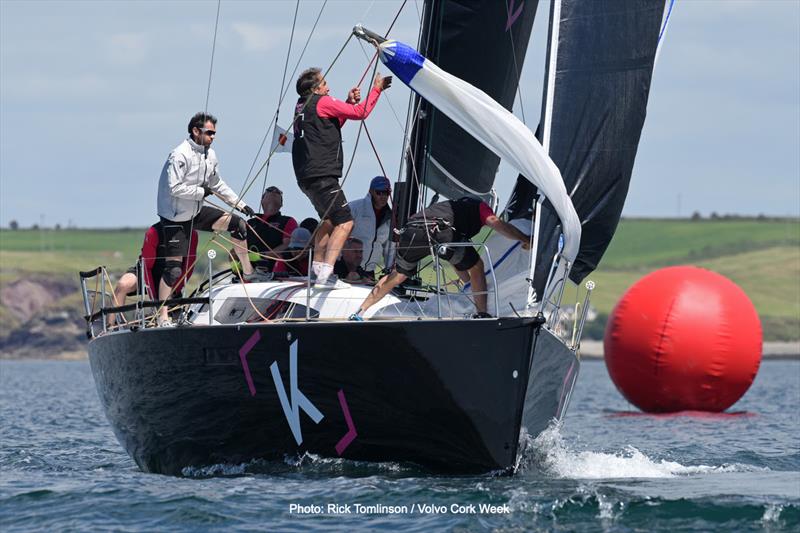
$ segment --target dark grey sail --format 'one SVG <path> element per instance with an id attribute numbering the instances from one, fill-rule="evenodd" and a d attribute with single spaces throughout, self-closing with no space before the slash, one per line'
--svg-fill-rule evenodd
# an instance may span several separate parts
<path id="1" fill-rule="evenodd" d="M 642 128 L 644 123 L 653 68 L 660 39 L 667 21 L 671 2 L 663 0 L 556 0 L 552 3 L 546 78 L 539 138 L 561 172 L 582 224 L 581 248 L 569 276 L 576 284 L 596 268 L 615 232 L 627 193 Z M 538 260 L 534 280 L 537 293 L 541 295 L 553 257 L 557 250 L 560 232 L 558 218 L 546 201 L 542 207 Z M 526 179 L 518 181 L 507 210 L 509 218 L 528 217 L 537 192 Z"/>
<path id="2" fill-rule="evenodd" d="M 447 72 L 481 89 L 506 108 L 512 108 L 535 16 L 538 0 L 477 1 L 473 0 L 426 0 L 418 51 Z M 488 200 L 500 159 L 448 118 L 417 97 L 414 108 L 420 107 L 414 118 L 410 147 L 412 156 L 407 165 L 407 184 L 420 183 L 449 198 L 457 198 L 466 194 Z M 408 205 L 409 214 L 416 211 L 417 201 L 411 201 Z"/>

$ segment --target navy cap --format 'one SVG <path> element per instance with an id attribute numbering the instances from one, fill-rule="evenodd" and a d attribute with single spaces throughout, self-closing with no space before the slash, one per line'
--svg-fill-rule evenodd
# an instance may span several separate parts
<path id="1" fill-rule="evenodd" d="M 391 191 L 391 184 L 388 178 L 381 176 L 376 176 L 371 180 L 370 185 L 370 190 L 383 191 Z"/>

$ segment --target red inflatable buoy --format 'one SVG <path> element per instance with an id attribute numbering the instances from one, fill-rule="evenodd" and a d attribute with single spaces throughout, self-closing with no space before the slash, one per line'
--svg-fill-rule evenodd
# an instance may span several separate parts
<path id="1" fill-rule="evenodd" d="M 674 412 L 688 410 L 721 412 L 734 404 L 750 387 L 759 367 L 762 350 L 762 331 L 760 321 L 753 305 L 741 288 L 720 274 L 696 267 L 679 266 L 661 269 L 642 278 L 626 292 L 613 310 L 607 325 L 604 341 L 605 361 L 612 380 L 628 401 L 647 412 Z"/>

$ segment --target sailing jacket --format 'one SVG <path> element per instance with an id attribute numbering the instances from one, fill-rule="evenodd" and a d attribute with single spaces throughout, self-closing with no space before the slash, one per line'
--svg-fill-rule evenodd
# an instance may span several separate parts
<path id="1" fill-rule="evenodd" d="M 378 265 L 379 259 L 383 257 L 384 267 L 390 267 L 390 256 L 391 248 L 390 244 L 392 212 L 388 205 L 379 214 L 380 219 L 376 221 L 376 215 L 369 192 L 366 197 L 349 202 L 354 224 L 350 237 L 359 239 L 364 244 L 361 268 L 372 273 Z"/>
<path id="2" fill-rule="evenodd" d="M 343 162 L 341 128 L 347 119 L 362 120 L 367 118 L 377 102 L 381 90 L 373 87 L 366 100 L 359 104 L 343 102 L 327 95 L 323 96 L 315 94 L 299 98 L 295 110 L 296 118 L 293 129 L 292 159 L 295 175 L 298 181 L 322 177 L 331 177 L 338 178 L 342 176 Z"/>
<path id="3" fill-rule="evenodd" d="M 245 205 L 236 193 L 220 178 L 218 168 L 219 164 L 214 150 L 209 148 L 206 154 L 204 147 L 187 138 L 171 152 L 161 172 L 158 189 L 157 211 L 158 215 L 170 221 L 179 222 L 189 221 L 200 212 L 204 196 L 204 184 L 221 196 L 230 204 L 242 209 Z"/>

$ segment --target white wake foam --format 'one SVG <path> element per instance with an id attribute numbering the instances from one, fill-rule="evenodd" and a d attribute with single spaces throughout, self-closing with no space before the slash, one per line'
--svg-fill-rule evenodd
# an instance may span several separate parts
<path id="1" fill-rule="evenodd" d="M 687 466 L 674 461 L 652 459 L 631 445 L 619 452 L 611 453 L 588 451 L 574 451 L 564 442 L 559 425 L 553 425 L 527 444 L 535 462 L 545 473 L 555 477 L 575 479 L 663 478 L 669 478 L 684 475 L 765 470 L 744 464 L 729 464 L 718 466 L 699 465 Z"/>

